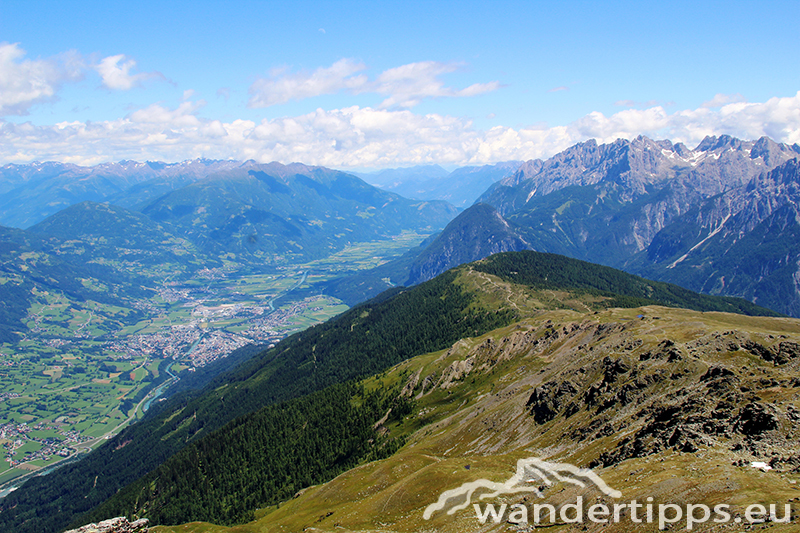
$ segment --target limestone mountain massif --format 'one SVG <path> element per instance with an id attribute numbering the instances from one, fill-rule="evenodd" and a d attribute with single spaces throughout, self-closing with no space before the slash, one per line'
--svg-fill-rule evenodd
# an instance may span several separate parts
<path id="1" fill-rule="evenodd" d="M 725 136 L 708 137 L 693 150 L 683 145 L 641 137 L 599 145 L 594 140 L 578 144 L 545 161 L 526 161 L 515 174 L 493 185 L 478 201 L 492 206 L 510 227 L 501 240 L 506 240 L 510 232 L 534 250 L 557 253 L 672 282 L 706 293 L 744 297 L 798 317 L 798 279 L 797 201 L 799 145 L 778 144 L 766 138 L 748 142 Z M 417 269 L 435 276 L 438 264 L 447 264 L 431 253 Z M 465 259 L 475 260 L 492 247 L 488 244 Z"/>
<path id="2" fill-rule="evenodd" d="M 760 174 L 743 186 L 713 197 L 679 217 L 655 236 L 646 250 L 630 266 L 647 276 L 666 280 L 702 292 L 721 294 L 735 294 L 794 316 L 800 316 L 800 252 L 800 167 L 796 158 L 768 172 Z"/>

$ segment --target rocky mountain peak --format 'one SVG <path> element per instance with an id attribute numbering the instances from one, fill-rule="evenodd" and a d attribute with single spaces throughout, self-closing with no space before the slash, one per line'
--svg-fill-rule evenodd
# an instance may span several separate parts
<path id="1" fill-rule="evenodd" d="M 543 161 L 539 159 L 535 159 L 533 160 L 529 160 L 521 164 L 517 171 L 510 176 L 500 181 L 499 184 L 503 186 L 512 187 L 518 185 L 524 181 L 532 178 L 532 177 L 540 172 L 543 166 Z"/>
<path id="2" fill-rule="evenodd" d="M 800 155 L 800 147 L 796 144 L 791 146 L 777 143 L 766 137 L 762 137 L 753 144 L 750 154 L 751 159 L 761 158 L 766 165 L 773 166 L 780 163 L 784 158 Z"/>
<path id="3" fill-rule="evenodd" d="M 695 149 L 695 151 L 706 152 L 712 152 L 727 148 L 734 150 L 739 150 L 742 146 L 742 141 L 728 135 L 722 135 L 718 137 L 714 136 L 706 136 Z"/>

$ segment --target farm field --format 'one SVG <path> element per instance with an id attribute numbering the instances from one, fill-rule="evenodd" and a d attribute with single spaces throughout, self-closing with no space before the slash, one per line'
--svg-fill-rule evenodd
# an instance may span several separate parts
<path id="1" fill-rule="evenodd" d="M 157 394 L 168 394 L 168 385 L 182 373 L 210 363 L 247 344 L 272 345 L 286 336 L 326 320 L 348 309 L 341 300 L 311 291 L 312 286 L 362 269 L 373 268 L 420 243 L 426 236 L 408 232 L 389 240 L 353 244 L 330 257 L 303 264 L 286 265 L 255 273 L 240 265 L 198 270 L 187 276 L 168 275 L 150 287 L 149 298 L 122 300 L 113 304 L 93 301 L 76 302 L 54 291 L 39 291 L 36 303 L 29 308 L 24 337 L 17 343 L 0 345 L 0 468 L 0 489 L 8 482 L 85 453 L 143 415 Z"/>

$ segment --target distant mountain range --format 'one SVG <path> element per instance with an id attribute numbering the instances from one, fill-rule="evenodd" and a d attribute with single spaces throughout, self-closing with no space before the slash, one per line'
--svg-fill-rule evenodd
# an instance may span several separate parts
<path id="1" fill-rule="evenodd" d="M 249 165 L 217 173 L 187 186 L 168 193 L 142 208 L 142 213 L 155 221 L 166 224 L 211 254 L 232 253 L 258 261 L 275 262 L 287 254 L 313 259 L 325 256 L 343 248 L 347 243 L 374 240 L 398 234 L 405 230 L 432 231 L 443 226 L 456 215 L 456 208 L 443 201 L 423 202 L 410 200 L 376 188 L 349 174 L 323 168 L 294 164 L 286 166 L 272 163 L 268 165 Z"/>
<path id="2" fill-rule="evenodd" d="M 225 265 L 258 269 L 302 262 L 329 256 L 351 243 L 380 240 L 408 231 L 428 234 L 439 230 L 458 213 L 456 208 L 444 201 L 414 201 L 369 185 L 355 176 L 324 168 L 292 165 L 196 161 L 173 165 L 126 163 L 86 168 L 63 164 L 39 164 L 3 167 L 6 175 L 14 168 L 22 185 L 2 196 L 4 200 L 24 192 L 33 196 L 5 214 L 15 220 L 35 220 L 36 215 L 56 208 L 49 201 L 69 203 L 87 195 L 110 197 L 124 186 L 136 182 L 123 203 L 137 205 L 137 209 L 85 200 L 56 211 L 25 230 L 0 226 L 0 323 L 0 342 L 15 342 L 25 330 L 24 321 L 31 320 L 33 304 L 42 302 L 42 293 L 60 294 L 70 302 L 126 300 L 143 297 L 143 287 L 153 287 L 154 280 Z M 381 281 L 381 291 L 389 286 Z"/>
<path id="3" fill-rule="evenodd" d="M 140 210 L 164 195 L 213 176 L 230 176 L 236 172 L 261 171 L 288 176 L 286 172 L 277 169 L 284 166 L 276 163 L 264 165 L 251 161 L 244 161 L 196 159 L 177 163 L 123 161 L 87 167 L 57 162 L 34 163 L 21 165 L 11 164 L 0 167 L 0 225 L 26 229 L 65 208 L 84 201 L 103 202 L 136 210 Z M 522 162 L 512 161 L 491 165 L 472 167 L 462 167 L 450 172 L 437 165 L 385 170 L 373 173 L 342 172 L 362 179 L 385 190 L 416 200 L 443 200 L 461 208 L 469 206 L 493 183 L 512 174 Z M 309 172 L 336 172 L 331 170 L 294 164 L 286 167 L 292 172 L 309 176 Z"/>
<path id="4" fill-rule="evenodd" d="M 146 162 L 124 161 L 87 167 L 66 163 L 55 162 L 35 163 L 22 165 L 10 164 L 0 168 L 0 225 L 22 228 L 28 228 L 60 210 L 83 201 L 108 201 L 124 207 L 134 207 L 152 200 L 166 193 L 221 171 L 232 169 L 252 162 L 219 161 L 199 159 L 172 164 L 157 162 Z"/>
<path id="5" fill-rule="evenodd" d="M 593 141 L 578 144 L 546 161 L 526 161 L 515 174 L 495 184 L 479 198 L 479 203 L 463 213 L 444 230 L 432 247 L 421 254 L 409 279 L 414 282 L 428 279 L 458 262 L 479 259 L 498 249 L 529 249 L 552 252 L 611 266 L 708 293 L 743 297 L 792 316 L 800 316 L 800 173 L 798 169 L 799 145 L 778 144 L 766 138 L 748 142 L 726 136 L 706 138 L 695 150 L 667 141 L 654 141 L 645 137 L 600 145 Z M 443 242 L 459 243 L 457 254 Z M 494 232 L 481 231 L 488 227 L 503 228 Z"/>
<path id="6" fill-rule="evenodd" d="M 438 165 L 423 165 L 406 168 L 388 169 L 372 173 L 356 173 L 364 180 L 381 188 L 409 198 L 421 200 L 444 200 L 460 208 L 468 207 L 494 183 L 513 174 L 521 165 L 522 161 L 509 161 L 490 165 L 461 167 L 449 172 Z"/>
<path id="7" fill-rule="evenodd" d="M 5 205 L 0 206 L 4 222 L 25 227 L 32 221 L 31 231 L 40 235 L 64 238 L 103 238 L 104 245 L 114 242 L 129 248 L 147 246 L 161 240 L 186 241 L 196 247 L 195 252 L 216 256 L 233 253 L 241 260 L 271 263 L 282 261 L 287 254 L 308 259 L 322 257 L 345 246 L 348 242 L 374 240 L 406 231 L 432 231 L 442 227 L 458 213 L 453 206 L 443 201 L 413 201 L 371 186 L 354 176 L 334 170 L 297 164 L 285 165 L 196 160 L 173 165 L 125 162 L 88 168 L 53 163 L 3 167 L 0 181 L 8 190 L 4 194 Z M 112 205 L 100 206 L 99 200 Z"/>

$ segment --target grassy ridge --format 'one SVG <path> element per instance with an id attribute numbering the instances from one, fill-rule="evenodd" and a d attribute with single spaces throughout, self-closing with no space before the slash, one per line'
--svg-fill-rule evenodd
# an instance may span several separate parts
<path id="1" fill-rule="evenodd" d="M 553 254 L 525 251 L 524 252 L 497 254 L 474 265 L 476 270 L 497 276 L 507 281 L 537 288 L 577 289 L 592 294 L 607 296 L 606 307 L 633 307 L 656 304 L 702 311 L 716 311 L 737 313 L 752 316 L 784 316 L 779 313 L 759 306 L 740 298 L 710 296 L 697 293 L 672 284 L 647 280 L 612 268 Z"/>

